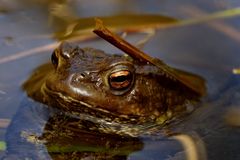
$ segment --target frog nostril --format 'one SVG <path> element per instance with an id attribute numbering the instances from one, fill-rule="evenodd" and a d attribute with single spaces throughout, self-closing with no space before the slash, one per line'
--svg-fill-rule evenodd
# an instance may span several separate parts
<path id="1" fill-rule="evenodd" d="M 84 73 L 77 73 L 79 74 L 75 74 L 72 78 L 72 80 L 76 82 L 80 82 L 84 80 L 86 78 L 86 74 Z"/>
<path id="2" fill-rule="evenodd" d="M 81 73 L 80 76 L 82 79 L 86 77 L 87 76 L 83 73 Z"/>

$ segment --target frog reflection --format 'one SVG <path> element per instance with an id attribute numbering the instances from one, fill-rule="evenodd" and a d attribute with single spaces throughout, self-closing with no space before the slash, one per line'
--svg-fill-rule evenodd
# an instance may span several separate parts
<path id="1" fill-rule="evenodd" d="M 141 150 L 143 147 L 143 143 L 138 138 L 134 137 L 127 137 L 123 136 L 115 135 L 104 134 L 96 131 L 89 131 L 88 128 L 89 122 L 84 122 L 75 118 L 70 117 L 65 115 L 56 115 L 50 118 L 44 129 L 43 135 L 38 139 L 43 139 L 47 148 L 48 152 L 52 159 L 113 159 L 120 159 L 122 160 L 127 159 L 128 155 L 133 152 Z M 85 129 L 81 128 L 83 124 Z"/>

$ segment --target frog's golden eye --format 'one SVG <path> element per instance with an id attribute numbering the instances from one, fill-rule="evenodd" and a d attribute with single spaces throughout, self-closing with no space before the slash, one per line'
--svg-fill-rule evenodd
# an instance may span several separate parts
<path id="1" fill-rule="evenodd" d="M 109 79 L 109 85 L 112 89 L 119 90 L 124 90 L 128 88 L 130 85 L 131 87 L 132 79 L 133 81 L 133 76 L 131 72 L 127 70 L 119 70 L 121 71 L 117 71 L 110 74 Z"/>
<path id="2" fill-rule="evenodd" d="M 56 67 L 58 66 L 58 58 L 56 54 L 56 51 L 54 51 L 51 56 L 51 60 L 52 64 Z"/>

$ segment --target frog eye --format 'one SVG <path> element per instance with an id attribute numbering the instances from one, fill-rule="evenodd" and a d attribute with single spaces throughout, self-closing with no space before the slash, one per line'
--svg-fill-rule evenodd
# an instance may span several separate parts
<path id="1" fill-rule="evenodd" d="M 58 58 L 55 51 L 54 51 L 51 56 L 51 61 L 54 66 L 57 67 L 58 63 Z"/>
<path id="2" fill-rule="evenodd" d="M 131 87 L 132 79 L 133 81 L 133 76 L 131 72 L 127 70 L 122 70 L 120 71 L 114 72 L 110 74 L 109 79 L 109 85 L 112 89 L 119 90 L 124 90 L 128 88 L 130 85 Z"/>

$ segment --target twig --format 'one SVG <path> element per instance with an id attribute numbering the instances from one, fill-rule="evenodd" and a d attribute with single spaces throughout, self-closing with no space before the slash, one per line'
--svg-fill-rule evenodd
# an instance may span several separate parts
<path id="1" fill-rule="evenodd" d="M 184 73 L 186 72 L 181 72 L 180 74 L 175 70 L 167 65 L 165 63 L 158 59 L 156 59 L 143 52 L 120 37 L 115 34 L 114 34 L 104 26 L 102 21 L 100 19 L 96 19 L 96 24 L 95 28 L 93 32 L 113 45 L 126 53 L 134 59 L 137 60 L 142 63 L 150 63 L 156 66 L 169 76 L 172 77 L 180 82 L 193 91 L 197 94 L 202 95 L 200 96 L 205 95 L 206 91 L 205 86 L 205 81 L 200 77 L 196 75 L 190 74 Z"/>
<path id="2" fill-rule="evenodd" d="M 143 52 L 120 37 L 115 34 L 114 34 L 109 30 L 105 27 L 104 27 L 103 23 L 100 19 L 96 19 L 96 26 L 93 32 L 113 45 L 126 53 L 133 58 L 140 61 L 141 62 L 147 63 L 149 62 L 153 64 L 154 64 L 154 58 L 151 57 L 147 54 Z"/>

